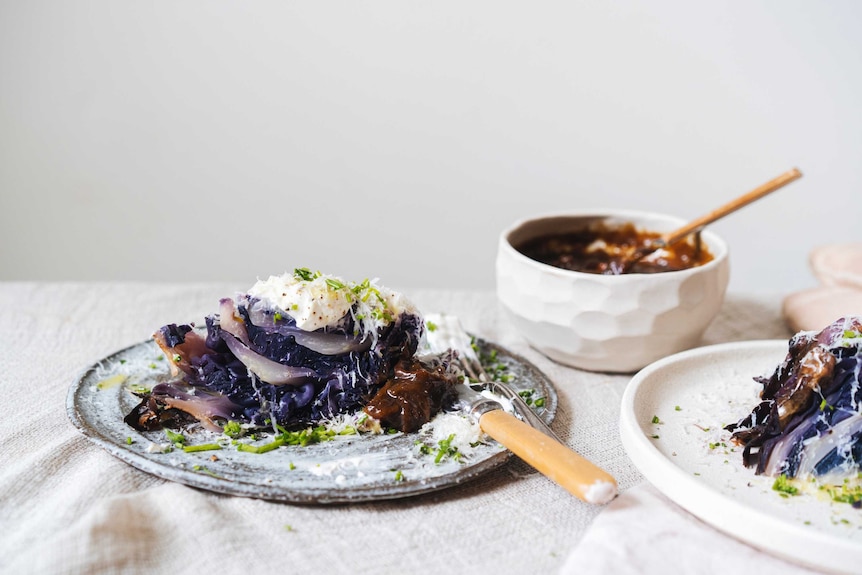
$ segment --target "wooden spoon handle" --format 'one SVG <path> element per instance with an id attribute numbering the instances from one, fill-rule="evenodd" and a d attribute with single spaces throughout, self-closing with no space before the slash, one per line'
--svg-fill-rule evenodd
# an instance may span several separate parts
<path id="1" fill-rule="evenodd" d="M 576 496 L 589 503 L 602 504 L 609 502 L 617 495 L 617 484 L 612 476 L 556 440 L 540 432 L 500 408 L 482 414 L 478 422 L 483 431 L 498 441 L 526 462 Z"/>
<path id="2" fill-rule="evenodd" d="M 688 235 L 725 216 L 802 177 L 802 173 L 798 169 L 794 168 L 787 172 L 701 217 L 676 230 L 664 235 L 662 239 L 664 245 L 671 245 L 679 241 Z"/>

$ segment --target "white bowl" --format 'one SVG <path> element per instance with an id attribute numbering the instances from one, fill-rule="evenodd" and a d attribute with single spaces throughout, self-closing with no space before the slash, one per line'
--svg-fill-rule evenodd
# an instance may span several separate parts
<path id="1" fill-rule="evenodd" d="M 672 231 L 686 223 L 684 219 L 655 213 L 617 210 L 594 210 L 536 217 L 517 222 L 500 235 L 496 265 L 497 296 L 516 327 L 531 345 L 555 361 L 586 370 L 626 373 L 635 371 L 661 358 L 697 345 L 706 329 L 721 308 L 729 277 L 728 251 L 725 242 L 709 231 L 702 232 L 702 237 L 714 259 L 703 265 L 683 270 L 648 274 L 603 275 L 565 270 L 533 260 L 512 247 L 542 235 L 575 231 L 601 220 L 612 226 L 630 221 L 639 229 L 657 232 Z"/>

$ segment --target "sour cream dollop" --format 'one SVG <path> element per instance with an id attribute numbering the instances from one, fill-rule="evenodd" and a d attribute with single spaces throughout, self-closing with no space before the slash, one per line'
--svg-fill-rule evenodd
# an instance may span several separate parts
<path id="1" fill-rule="evenodd" d="M 390 323 L 403 312 L 416 313 L 416 308 L 404 295 L 367 280 L 360 283 L 349 282 L 335 276 L 316 273 L 295 273 L 271 276 L 266 280 L 259 280 L 248 290 L 248 294 L 263 300 L 292 317 L 300 329 L 312 331 L 336 324 L 352 311 L 355 320 L 365 328 L 375 328 Z"/>

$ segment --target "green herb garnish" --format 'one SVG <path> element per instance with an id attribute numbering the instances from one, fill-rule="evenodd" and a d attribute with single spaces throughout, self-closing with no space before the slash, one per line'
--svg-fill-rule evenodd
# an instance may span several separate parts
<path id="1" fill-rule="evenodd" d="M 224 434 L 230 437 L 235 439 L 242 436 L 244 432 L 241 424 L 237 421 L 228 421 L 224 426 L 222 430 Z"/>
<path id="2" fill-rule="evenodd" d="M 192 468 L 194 471 L 201 472 L 216 478 L 220 478 L 221 477 L 204 466 L 198 465 L 194 465 Z"/>
<path id="3" fill-rule="evenodd" d="M 238 443 L 236 447 L 238 451 L 260 454 L 275 450 L 286 443 L 281 438 L 277 438 L 271 442 L 257 446 L 244 443 Z"/>
<path id="4" fill-rule="evenodd" d="M 796 487 L 791 484 L 791 480 L 786 475 L 782 474 L 775 478 L 772 489 L 778 492 L 781 496 L 786 497 L 798 495 L 799 491 Z"/>
<path id="5" fill-rule="evenodd" d="M 456 447 L 451 445 L 452 442 L 455 438 L 455 434 L 450 434 L 445 440 L 441 440 L 438 445 L 438 449 L 435 458 L 435 464 L 439 464 L 445 456 L 451 457 L 457 461 L 460 460 L 461 454 Z"/>
<path id="6" fill-rule="evenodd" d="M 182 434 L 174 432 L 172 430 L 165 428 L 165 433 L 170 442 L 178 446 L 185 444 L 186 438 Z"/>
<path id="7" fill-rule="evenodd" d="M 205 451 L 216 450 L 221 450 L 222 446 L 213 442 L 208 444 L 190 445 L 186 445 L 182 447 L 184 451 L 188 453 Z"/>
<path id="8" fill-rule="evenodd" d="M 846 482 L 840 486 L 826 486 L 822 487 L 833 501 L 840 503 L 847 503 L 853 505 L 862 501 L 862 485 L 850 486 Z"/>
<path id="9" fill-rule="evenodd" d="M 295 278 L 302 281 L 312 281 L 318 277 L 320 277 L 320 272 L 313 272 L 307 268 L 295 268 L 294 273 Z"/>

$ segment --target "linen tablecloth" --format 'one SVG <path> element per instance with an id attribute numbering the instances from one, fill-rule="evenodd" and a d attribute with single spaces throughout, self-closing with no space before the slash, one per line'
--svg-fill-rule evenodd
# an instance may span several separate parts
<path id="1" fill-rule="evenodd" d="M 239 571 L 309 573 L 558 573 L 601 509 L 579 501 L 517 459 L 467 484 L 412 498 L 349 505 L 305 506 L 219 495 L 168 482 L 128 466 L 95 445 L 73 427 L 66 414 L 67 389 L 84 369 L 115 351 L 144 340 L 161 324 L 197 321 L 217 309 L 218 298 L 233 295 L 249 286 L 224 284 L 69 283 L 6 283 L 0 287 L 0 573 L 235 573 Z M 492 291 L 403 290 L 423 311 L 458 314 L 467 329 L 530 360 L 553 381 L 559 395 L 559 407 L 553 427 L 565 442 L 613 474 L 623 492 L 644 481 L 621 447 L 618 430 L 620 398 L 630 376 L 583 372 L 556 364 L 530 348 L 501 311 Z M 780 317 L 778 297 L 729 295 L 702 343 L 784 338 L 790 335 Z"/>

